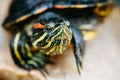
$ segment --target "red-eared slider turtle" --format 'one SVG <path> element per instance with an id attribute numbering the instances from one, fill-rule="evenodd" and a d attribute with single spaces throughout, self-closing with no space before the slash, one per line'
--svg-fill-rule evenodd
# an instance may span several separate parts
<path id="1" fill-rule="evenodd" d="M 16 28 L 16 31 L 13 37 L 10 42 L 10 49 L 14 62 L 19 66 L 27 70 L 36 69 L 42 70 L 40 69 L 42 69 L 46 71 L 44 68 L 45 64 L 52 63 L 49 59 L 47 55 L 53 56 L 62 54 L 68 47 L 71 42 L 74 50 L 74 54 L 76 61 L 78 72 L 80 73 L 81 68 L 82 64 L 82 57 L 84 53 L 85 47 L 85 42 L 83 38 L 83 36 L 79 27 L 83 27 L 80 29 L 92 29 L 88 27 L 86 27 L 91 24 L 93 29 L 99 21 L 105 16 L 109 13 L 109 11 L 108 0 L 13 0 L 12 5 L 11 3 L 9 14 L 4 23 L 3 24 L 4 28 L 14 31 Z M 83 25 L 88 25 L 86 26 Z"/>

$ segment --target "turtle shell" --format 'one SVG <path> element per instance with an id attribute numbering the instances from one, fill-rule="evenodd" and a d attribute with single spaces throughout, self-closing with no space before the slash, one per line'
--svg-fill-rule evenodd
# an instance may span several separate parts
<path id="1" fill-rule="evenodd" d="M 18 23 L 24 21 L 30 17 L 36 15 L 40 14 L 46 11 L 47 10 L 53 9 L 53 8 L 57 9 L 72 8 L 84 8 L 98 6 L 102 6 L 108 4 L 108 0 L 13 0 L 13 1 L 10 6 L 10 9 L 9 14 L 5 21 L 4 20 L 3 26 L 6 28 L 10 28 L 11 26 L 12 25 L 16 23 Z"/>

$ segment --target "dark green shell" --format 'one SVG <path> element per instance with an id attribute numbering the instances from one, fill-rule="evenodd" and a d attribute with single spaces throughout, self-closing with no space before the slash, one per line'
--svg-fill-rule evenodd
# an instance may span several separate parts
<path id="1" fill-rule="evenodd" d="M 60 8 L 83 8 L 97 6 L 104 5 L 108 3 L 108 0 L 13 0 L 12 5 L 11 3 L 9 14 L 3 24 L 4 27 L 8 28 L 12 25 L 16 23 L 18 23 L 25 20 L 34 15 L 35 15 L 45 12 L 47 10 L 55 8 L 57 9 Z"/>

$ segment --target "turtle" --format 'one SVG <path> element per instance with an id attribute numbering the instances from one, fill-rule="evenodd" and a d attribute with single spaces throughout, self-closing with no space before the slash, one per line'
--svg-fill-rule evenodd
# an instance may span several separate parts
<path id="1" fill-rule="evenodd" d="M 85 43 L 84 36 L 82 32 L 86 30 L 91 30 L 97 26 L 96 24 L 98 24 L 104 17 L 108 15 L 110 7 L 109 6 L 109 1 L 107 0 L 13 0 L 10 6 L 9 14 L 3 23 L 3 27 L 13 33 L 13 36 L 10 42 L 10 51 L 15 64 L 22 68 L 29 71 L 33 69 L 35 69 L 40 70 L 43 75 L 42 68 L 46 73 L 45 65 L 48 64 L 53 64 L 54 62 L 55 61 L 51 61 L 49 57 L 51 56 L 55 56 L 60 55 L 66 51 L 72 43 L 73 49 L 73 51 L 75 58 L 78 72 L 80 73 L 82 68 L 82 64 L 83 56 L 85 52 Z"/>

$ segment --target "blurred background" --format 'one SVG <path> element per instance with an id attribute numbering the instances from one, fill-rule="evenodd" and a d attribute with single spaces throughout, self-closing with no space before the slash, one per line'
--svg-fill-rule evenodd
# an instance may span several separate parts
<path id="1" fill-rule="evenodd" d="M 112 11 L 112 13 L 107 17 L 103 23 L 99 25 L 98 34 L 95 38 L 87 42 L 86 43 L 86 53 L 84 57 L 83 65 L 83 69 L 80 77 L 79 78 L 75 64 L 74 58 L 72 52 L 72 48 L 68 49 L 65 53 L 67 53 L 60 56 L 61 57 L 56 57 L 58 63 L 54 66 L 47 66 L 48 71 L 49 71 L 51 76 L 47 78 L 49 79 L 47 80 L 120 80 L 120 6 L 118 8 L 118 4 L 119 6 L 120 4 L 120 0 L 118 0 L 117 4 Z M 6 16 L 7 16 L 9 4 L 10 4 L 11 0 L 0 0 L 0 80 L 31 80 L 31 77 L 29 77 L 27 71 L 17 67 L 13 62 L 9 51 L 9 42 L 11 37 L 10 33 L 3 29 L 2 25 L 1 25 Z M 37 71 L 31 71 L 32 79 L 35 80 L 44 80 L 40 73 Z M 68 52 L 69 54 L 69 55 L 67 54 Z M 67 65 L 70 64 L 69 66 Z M 62 60 L 61 58 L 62 56 Z"/>
<path id="2" fill-rule="evenodd" d="M 118 5 L 120 6 L 120 0 L 117 0 Z"/>

